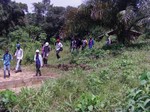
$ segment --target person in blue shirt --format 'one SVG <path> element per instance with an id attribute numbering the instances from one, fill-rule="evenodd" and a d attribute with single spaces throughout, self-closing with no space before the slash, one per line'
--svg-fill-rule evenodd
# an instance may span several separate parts
<path id="1" fill-rule="evenodd" d="M 9 55 L 9 50 L 7 48 L 4 55 L 3 56 L 4 71 L 4 78 L 8 77 L 7 76 L 6 75 L 6 71 L 8 71 L 8 76 L 9 78 L 10 76 L 10 63 L 12 59 L 12 55 L 10 53 Z"/>
<path id="2" fill-rule="evenodd" d="M 94 39 L 90 38 L 88 43 L 89 47 L 89 49 L 93 49 L 92 48 L 94 45 Z"/>

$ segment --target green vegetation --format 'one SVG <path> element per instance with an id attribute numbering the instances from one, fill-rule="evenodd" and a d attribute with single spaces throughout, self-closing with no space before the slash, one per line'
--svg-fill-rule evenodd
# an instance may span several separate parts
<path id="1" fill-rule="evenodd" d="M 10 91 L 11 90 L 8 90 L 0 92 L 0 111 L 3 112 L 9 110 L 10 112 L 15 105 L 16 105 L 17 101 L 17 97 L 14 92 Z"/>
<path id="2" fill-rule="evenodd" d="M 150 88 L 149 65 L 150 67 L 149 60 L 149 53 L 146 51 L 150 49 L 149 44 L 149 40 L 147 40 L 147 43 L 141 41 L 141 43 L 136 43 L 131 46 L 127 47 L 123 46 L 121 47 L 113 46 L 108 48 L 103 49 L 98 47 L 92 50 L 86 50 L 77 54 L 67 55 L 65 53 L 69 50 L 67 46 L 64 49 L 64 53 L 61 54 L 63 58 L 59 61 L 53 60 L 53 64 L 64 64 L 68 63 L 72 60 L 74 60 L 75 64 L 79 65 L 80 64 L 85 64 L 91 67 L 89 70 L 84 70 L 80 67 L 76 67 L 68 71 L 63 71 L 56 69 L 54 70 L 62 74 L 60 78 L 56 79 L 50 79 L 43 83 L 41 88 L 35 89 L 30 89 L 24 88 L 17 96 L 17 102 L 13 108 L 11 108 L 14 112 L 15 110 L 24 111 L 35 112 L 39 111 L 48 112 L 48 111 L 53 112 L 103 112 L 117 111 L 118 112 L 123 110 L 126 112 L 130 111 L 137 112 L 148 112 L 150 107 L 149 105 L 150 101 L 150 93 L 149 86 Z M 53 50 L 49 59 L 55 59 Z"/>
<path id="3" fill-rule="evenodd" d="M 10 48 L 10 53 L 14 54 L 16 47 L 16 43 L 19 41 L 24 51 L 23 65 L 29 70 L 33 71 L 33 58 L 36 49 L 40 49 L 43 42 L 48 41 L 52 48 L 49 58 L 48 63 L 54 67 L 43 68 L 42 71 L 43 74 L 51 73 L 51 71 L 61 75 L 56 79 L 50 79 L 44 82 L 40 88 L 33 89 L 23 88 L 19 94 L 16 94 L 8 90 L 6 91 L 0 92 L 0 108 L 2 111 L 37 112 L 122 112 L 149 112 L 150 108 L 150 55 L 148 51 L 150 50 L 150 37 L 149 33 L 150 27 L 150 10 L 150 2 L 147 0 L 129 0 L 125 1 L 121 0 L 85 0 L 85 3 L 80 5 L 78 8 L 69 6 L 65 8 L 53 6 L 49 0 L 41 0 L 43 2 L 33 3 L 34 9 L 32 14 L 28 12 L 26 4 L 18 3 L 8 0 L 1 0 L 0 3 L 0 49 L 1 58 L 5 48 Z M 78 52 L 70 53 L 68 39 L 73 36 L 82 38 L 85 37 L 88 39 L 92 37 L 97 41 L 93 49 L 87 49 Z M 57 37 L 62 37 L 64 47 L 62 52 L 60 54 L 62 58 L 59 60 L 56 59 L 55 48 L 54 44 Z M 107 47 L 105 44 L 107 37 L 113 33 L 110 37 L 114 43 Z M 60 69 L 62 64 L 66 69 Z M 137 38 L 140 33 L 144 34 Z M 12 66 L 14 66 L 14 62 L 12 62 Z"/>

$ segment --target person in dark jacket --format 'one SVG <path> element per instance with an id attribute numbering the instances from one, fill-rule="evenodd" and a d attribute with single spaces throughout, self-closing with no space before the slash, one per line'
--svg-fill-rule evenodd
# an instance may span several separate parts
<path id="1" fill-rule="evenodd" d="M 82 45 L 82 40 L 79 38 L 76 39 L 77 50 L 79 50 Z"/>
<path id="2" fill-rule="evenodd" d="M 34 59 L 36 67 L 36 76 L 38 76 L 38 73 L 40 77 L 41 75 L 41 70 L 39 69 L 43 66 L 43 62 L 42 59 L 43 61 L 41 54 L 40 55 L 39 50 L 36 50 L 36 55 L 35 53 Z"/>
<path id="3" fill-rule="evenodd" d="M 51 48 L 48 42 L 46 42 L 44 46 L 43 53 L 43 58 L 44 66 L 46 66 L 48 61 L 48 58 Z"/>

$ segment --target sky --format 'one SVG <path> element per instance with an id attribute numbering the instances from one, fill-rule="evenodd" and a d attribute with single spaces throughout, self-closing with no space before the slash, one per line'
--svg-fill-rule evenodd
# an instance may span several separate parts
<path id="1" fill-rule="evenodd" d="M 76 7 L 80 5 L 81 4 L 83 0 L 51 0 L 51 4 L 53 4 L 55 6 L 64 6 L 65 7 L 69 5 L 72 6 Z M 29 6 L 28 7 L 29 12 L 31 12 L 33 9 L 32 3 L 39 2 L 43 1 L 41 0 L 11 0 L 13 1 L 25 3 Z"/>

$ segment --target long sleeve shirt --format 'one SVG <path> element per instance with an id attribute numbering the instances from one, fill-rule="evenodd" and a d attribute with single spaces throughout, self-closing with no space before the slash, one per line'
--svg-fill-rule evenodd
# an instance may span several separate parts
<path id="1" fill-rule="evenodd" d="M 22 60 L 23 58 L 23 50 L 21 49 L 18 50 L 18 48 L 15 54 L 16 58 L 17 59 Z"/>
<path id="2" fill-rule="evenodd" d="M 11 54 L 6 53 L 6 54 L 3 55 L 3 64 L 6 65 L 10 65 L 10 61 L 13 59 L 11 55 Z"/>
<path id="3" fill-rule="evenodd" d="M 58 43 L 57 42 L 55 47 L 56 51 L 61 50 L 59 49 L 63 47 L 63 46 L 61 42 Z"/>

